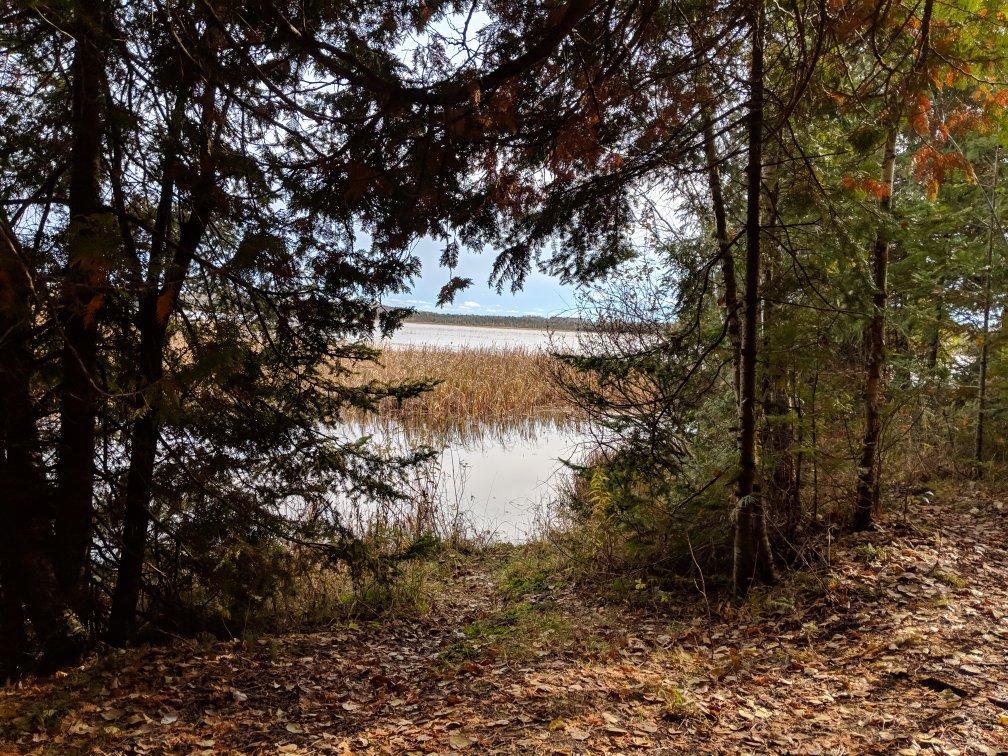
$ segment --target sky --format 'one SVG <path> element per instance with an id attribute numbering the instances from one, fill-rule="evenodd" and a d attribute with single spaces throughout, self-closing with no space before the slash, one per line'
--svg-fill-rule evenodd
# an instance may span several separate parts
<path id="1" fill-rule="evenodd" d="M 506 288 L 500 295 L 488 283 L 493 261 L 492 250 L 479 254 L 461 252 L 457 269 L 450 271 L 438 265 L 442 247 L 431 239 L 423 239 L 415 250 L 422 263 L 422 274 L 414 283 L 411 293 L 383 298 L 386 304 L 439 312 L 500 315 L 571 315 L 575 306 L 575 287 L 561 285 L 556 279 L 535 271 L 529 275 L 522 290 L 513 294 Z M 438 292 L 452 275 L 473 278 L 473 283 L 469 288 L 457 293 L 454 303 L 439 309 L 435 307 Z"/>

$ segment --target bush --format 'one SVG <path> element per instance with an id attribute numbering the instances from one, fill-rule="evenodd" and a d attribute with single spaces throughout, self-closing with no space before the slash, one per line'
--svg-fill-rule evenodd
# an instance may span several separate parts
<path id="1" fill-rule="evenodd" d="M 697 486 L 685 475 L 662 474 L 651 465 L 645 465 L 634 451 L 595 452 L 577 469 L 561 503 L 567 527 L 555 535 L 582 572 L 619 579 L 636 587 L 639 581 L 650 587 L 661 589 L 679 583 L 686 577 L 696 577 L 697 573 L 726 574 L 730 567 L 732 532 L 728 493 L 720 480 L 706 487 Z"/>

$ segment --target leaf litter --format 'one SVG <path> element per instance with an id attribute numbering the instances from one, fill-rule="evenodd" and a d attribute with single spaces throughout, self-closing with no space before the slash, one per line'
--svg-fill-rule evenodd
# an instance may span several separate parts
<path id="1" fill-rule="evenodd" d="M 829 568 L 791 574 L 757 601 L 715 606 L 675 618 L 605 604 L 573 588 L 551 589 L 530 611 L 549 605 L 551 624 L 513 654 L 501 645 L 525 627 L 485 564 L 475 562 L 458 576 L 434 610 L 421 620 L 387 620 L 264 639 L 107 652 L 52 678 L 26 680 L 0 690 L 0 750 L 13 753 L 514 753 L 734 752 L 951 754 L 1008 752 L 1008 529 L 993 500 L 949 496 L 915 510 L 912 528 L 890 516 L 874 533 L 845 536 L 832 550 Z"/>

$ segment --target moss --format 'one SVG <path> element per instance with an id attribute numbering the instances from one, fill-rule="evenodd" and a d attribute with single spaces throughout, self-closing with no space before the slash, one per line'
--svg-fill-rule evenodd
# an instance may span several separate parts
<path id="1" fill-rule="evenodd" d="M 853 548 L 852 555 L 856 560 L 864 564 L 868 564 L 876 560 L 878 551 L 874 545 L 870 543 L 862 543 Z"/>
<path id="2" fill-rule="evenodd" d="M 938 570 L 932 575 L 936 580 L 954 589 L 960 589 L 966 587 L 968 583 L 966 579 L 959 575 L 954 573 L 942 570 Z"/>

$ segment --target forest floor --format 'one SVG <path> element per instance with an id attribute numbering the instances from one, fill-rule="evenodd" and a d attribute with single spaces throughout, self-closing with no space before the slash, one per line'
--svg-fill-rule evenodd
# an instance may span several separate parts
<path id="1" fill-rule="evenodd" d="M 420 620 L 346 624 L 321 632 L 257 640 L 143 649 L 97 655 L 81 667 L 48 679 L 31 680 L 0 690 L 0 752 L 256 752 L 260 753 L 373 752 L 595 752 L 962 753 L 1008 753 L 1008 511 L 1008 507 L 981 492 L 948 491 L 930 505 L 913 505 L 911 526 L 891 512 L 875 533 L 845 535 L 831 545 L 829 567 L 790 572 L 779 585 L 740 605 L 700 603 L 674 616 L 607 604 L 531 571 L 521 579 L 502 571 L 501 556 L 458 563 L 446 597 Z"/>

